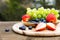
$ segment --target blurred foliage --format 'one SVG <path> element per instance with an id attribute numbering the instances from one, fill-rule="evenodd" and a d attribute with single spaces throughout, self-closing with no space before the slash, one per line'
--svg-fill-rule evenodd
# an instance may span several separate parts
<path id="1" fill-rule="evenodd" d="M 59 11 L 59 15 L 58 19 L 60 20 L 60 13 Z"/>
<path id="2" fill-rule="evenodd" d="M 40 7 L 49 8 L 55 8 L 55 5 L 54 4 L 50 5 L 47 5 L 51 2 L 47 1 L 47 2 L 44 0 L 33 0 L 33 1 L 35 5 L 36 8 L 36 4 L 41 4 L 39 5 L 41 6 L 37 5 Z M 38 8 L 38 7 L 37 6 L 37 8 Z"/>
<path id="3" fill-rule="evenodd" d="M 35 4 L 40 3 L 43 7 L 45 7 L 45 8 L 51 8 L 54 7 L 54 8 L 58 6 L 58 9 L 60 9 L 60 5 L 59 5 L 60 1 L 57 0 L 56 1 L 57 4 L 52 6 L 45 5 L 48 4 L 49 2 L 45 3 L 45 0 L 38 1 L 36 2 L 36 0 L 7 0 L 5 2 L 3 5 L 2 4 L 0 5 L 0 20 L 2 20 L 2 21 L 18 21 L 21 20 L 21 16 L 26 13 L 26 8 L 25 7 L 27 7 L 26 5 L 28 4 L 29 5 L 29 3 L 31 3 L 34 2 Z M 24 7 L 22 5 L 24 5 Z M 60 17 L 59 17 L 60 20 Z M 59 5 L 59 6 L 58 5 Z M 29 7 L 30 7 L 30 6 Z M 35 6 L 36 7 L 36 6 Z M 31 8 L 32 8 L 32 7 Z"/>
<path id="4" fill-rule="evenodd" d="M 2 11 L 1 11 L 1 13 L 0 13 L 2 17 L 0 17 L 3 21 L 13 21 L 14 20 L 15 21 L 21 20 L 21 16 L 26 13 L 26 9 L 20 5 L 20 0 L 8 0 L 8 1 L 6 1 L 6 6 L 5 9 L 3 7 L 1 8 Z M 3 18 L 3 19 L 2 18 Z"/>

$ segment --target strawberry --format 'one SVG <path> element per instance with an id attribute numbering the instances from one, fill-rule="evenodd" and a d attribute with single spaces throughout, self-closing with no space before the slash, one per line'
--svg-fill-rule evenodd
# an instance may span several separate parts
<path id="1" fill-rule="evenodd" d="M 56 23 L 57 18 L 56 17 L 53 13 L 51 13 L 47 15 L 46 20 L 48 22 Z"/>
<path id="2" fill-rule="evenodd" d="M 57 23 L 56 27 L 56 31 L 59 31 L 60 29 L 60 23 Z"/>
<path id="3" fill-rule="evenodd" d="M 27 21 L 30 19 L 30 15 L 26 15 L 28 14 L 22 16 L 22 20 L 26 22 Z"/>
<path id="4" fill-rule="evenodd" d="M 41 31 L 46 29 L 46 23 L 40 22 L 42 23 L 40 23 L 37 25 L 35 30 L 37 31 Z"/>
<path id="5" fill-rule="evenodd" d="M 52 30 L 52 31 L 56 29 L 56 26 L 52 23 L 47 23 L 46 27 L 48 28 L 46 29 Z"/>

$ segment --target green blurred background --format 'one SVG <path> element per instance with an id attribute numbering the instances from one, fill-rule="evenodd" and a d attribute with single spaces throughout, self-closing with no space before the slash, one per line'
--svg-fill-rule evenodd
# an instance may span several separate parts
<path id="1" fill-rule="evenodd" d="M 26 12 L 26 8 L 30 7 L 31 8 L 37 8 L 41 7 L 48 8 L 54 8 L 58 10 L 60 10 L 60 0 L 0 0 L 0 21 L 20 21 L 21 20 L 21 16 L 25 14 Z M 60 15 L 59 18 L 60 20 Z M 59 14 L 60 14 L 60 13 L 59 12 Z"/>

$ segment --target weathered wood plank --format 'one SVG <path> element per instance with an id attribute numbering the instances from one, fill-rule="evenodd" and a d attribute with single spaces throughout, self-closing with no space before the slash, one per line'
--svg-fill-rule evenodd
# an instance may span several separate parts
<path id="1" fill-rule="evenodd" d="M 60 36 L 54 37 L 33 37 L 21 35 L 17 34 L 12 31 L 12 28 L 13 24 L 18 23 L 16 22 L 0 22 L 0 40 L 60 40 Z M 5 32 L 5 29 L 9 29 L 10 31 L 9 32 Z"/>

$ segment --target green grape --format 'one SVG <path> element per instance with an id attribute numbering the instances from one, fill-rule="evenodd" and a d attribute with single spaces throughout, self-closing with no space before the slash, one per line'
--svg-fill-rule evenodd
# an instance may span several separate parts
<path id="1" fill-rule="evenodd" d="M 29 14 L 33 11 L 31 10 L 29 10 L 28 9 L 27 14 Z"/>
<path id="2" fill-rule="evenodd" d="M 27 12 L 29 10 L 31 10 L 31 8 L 27 8 Z"/>
<path id="3" fill-rule="evenodd" d="M 59 16 L 59 14 L 56 14 L 57 19 Z"/>
<path id="4" fill-rule="evenodd" d="M 40 8 L 38 8 L 38 11 L 36 8 L 30 9 L 32 8 L 27 8 L 27 12 L 26 13 L 30 15 L 32 19 L 40 18 L 38 19 L 42 18 L 46 19 L 46 16 L 51 13 L 53 13 L 58 19 L 59 15 L 59 13 L 58 15 L 59 11 L 54 9 L 55 8 L 49 9 L 50 8 L 45 9 L 42 7 Z"/>
<path id="5" fill-rule="evenodd" d="M 51 9 L 51 13 L 55 13 L 55 9 Z"/>
<path id="6" fill-rule="evenodd" d="M 36 20 L 37 17 L 36 13 L 35 15 L 34 13 L 33 18 L 35 18 Z"/>
<path id="7" fill-rule="evenodd" d="M 60 11 L 56 10 L 55 9 L 54 14 L 58 14 L 59 12 Z"/>
<path id="8" fill-rule="evenodd" d="M 34 18 L 37 18 L 37 9 L 35 8 L 31 11 L 34 13 L 32 13 Z"/>
<path id="9" fill-rule="evenodd" d="M 28 8 L 27 7 L 27 12 L 26 13 L 32 17 L 30 18 L 34 18 L 31 16 L 33 16 L 33 12 L 32 9 Z"/>
<path id="10" fill-rule="evenodd" d="M 40 13 L 41 17 L 39 18 L 43 18 L 46 17 L 42 15 L 47 13 L 45 13 L 46 10 L 42 7 L 40 8 L 38 8 L 38 14 L 39 12 L 38 16 Z"/>
<path id="11" fill-rule="evenodd" d="M 30 8 L 27 8 L 27 12 L 26 13 L 30 15 L 32 11 Z"/>
<path id="12" fill-rule="evenodd" d="M 59 11 L 58 10 L 52 9 L 51 8 L 51 12 L 55 15 L 56 15 L 57 19 L 59 17 L 59 13 L 58 15 Z"/>
<path id="13" fill-rule="evenodd" d="M 34 11 L 34 12 L 38 10 L 35 8 L 31 10 Z"/>
<path id="14" fill-rule="evenodd" d="M 38 19 L 42 18 L 41 17 L 41 15 L 38 15 Z"/>
<path id="15" fill-rule="evenodd" d="M 40 11 L 43 11 L 45 9 L 42 7 L 37 9 Z"/>
<path id="16" fill-rule="evenodd" d="M 46 14 L 43 14 L 43 18 L 46 18 Z"/>
<path id="17" fill-rule="evenodd" d="M 51 10 L 49 8 L 45 10 L 47 11 L 47 14 L 49 14 Z"/>
<path id="18" fill-rule="evenodd" d="M 45 10 L 44 9 L 43 7 L 40 8 L 38 8 L 38 12 L 39 10 L 40 12 Z"/>
<path id="19" fill-rule="evenodd" d="M 47 14 L 47 11 L 48 10 L 44 9 L 44 14 L 48 15 Z"/>

